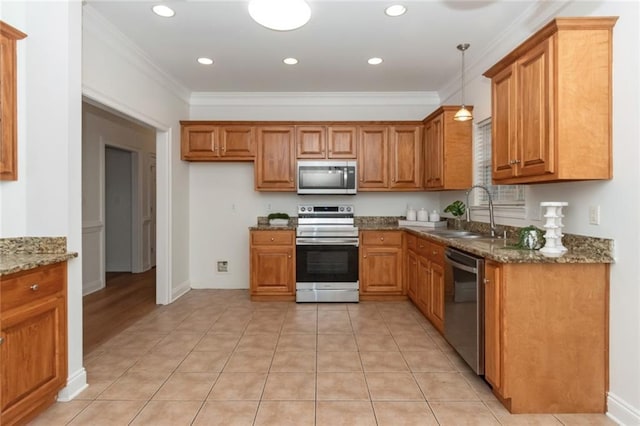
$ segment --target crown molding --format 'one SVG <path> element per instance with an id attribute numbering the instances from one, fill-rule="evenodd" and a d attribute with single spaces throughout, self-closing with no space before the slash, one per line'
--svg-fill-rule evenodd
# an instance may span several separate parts
<path id="1" fill-rule="evenodd" d="M 135 68 L 177 97 L 181 101 L 188 104 L 191 92 L 183 85 L 157 65 L 153 61 L 142 49 L 128 38 L 107 20 L 89 4 L 84 4 L 83 9 L 83 31 L 92 35 L 107 44 L 118 55 Z"/>
<path id="2" fill-rule="evenodd" d="M 326 107 L 331 106 L 435 106 L 440 105 L 440 98 L 437 92 L 192 92 L 189 102 L 191 106 L 322 106 Z"/>

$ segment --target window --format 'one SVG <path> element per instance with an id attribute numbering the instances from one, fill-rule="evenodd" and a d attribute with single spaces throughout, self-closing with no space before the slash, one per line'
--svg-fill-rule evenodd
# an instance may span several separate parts
<path id="1" fill-rule="evenodd" d="M 475 168 L 474 179 L 474 184 L 484 185 L 490 190 L 493 202 L 496 207 L 501 206 L 506 208 L 511 207 L 523 207 L 525 203 L 525 187 L 522 185 L 492 185 L 491 138 L 491 119 L 489 118 L 478 123 L 474 140 L 474 164 Z M 475 190 L 472 206 L 486 206 L 488 203 L 488 198 L 486 192 L 479 190 Z"/>

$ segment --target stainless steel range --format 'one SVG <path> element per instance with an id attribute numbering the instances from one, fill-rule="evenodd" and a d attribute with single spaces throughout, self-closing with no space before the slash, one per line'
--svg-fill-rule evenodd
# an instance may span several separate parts
<path id="1" fill-rule="evenodd" d="M 306 205 L 298 205 L 298 225 L 296 233 L 296 302 L 359 302 L 358 251 L 359 244 L 358 229 L 354 224 L 354 205 Z"/>

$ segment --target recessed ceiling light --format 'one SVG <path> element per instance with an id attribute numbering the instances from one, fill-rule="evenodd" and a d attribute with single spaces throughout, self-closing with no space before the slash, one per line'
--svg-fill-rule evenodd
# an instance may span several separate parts
<path id="1" fill-rule="evenodd" d="M 378 57 L 373 57 L 369 59 L 368 60 L 367 62 L 371 65 L 378 65 L 382 63 L 383 61 L 383 59 Z"/>
<path id="2" fill-rule="evenodd" d="M 174 10 L 165 5 L 156 5 L 152 7 L 153 12 L 160 16 L 165 17 L 173 17 L 175 14 Z"/>
<path id="3" fill-rule="evenodd" d="M 287 31 L 299 28 L 304 25 L 309 21 L 311 14 L 311 10 L 308 4 L 303 0 L 250 0 L 248 7 L 250 16 L 259 24 L 270 29 L 282 31 Z"/>
<path id="4" fill-rule="evenodd" d="M 197 59 L 198 63 L 205 65 L 212 65 L 214 61 L 212 59 L 205 57 L 201 57 Z"/>
<path id="5" fill-rule="evenodd" d="M 407 9 L 405 6 L 398 4 L 387 7 L 384 12 L 389 16 L 394 17 L 400 16 L 406 13 Z"/>
<path id="6" fill-rule="evenodd" d="M 297 59 L 292 57 L 288 57 L 288 58 L 283 59 L 283 62 L 288 65 L 294 65 L 298 63 L 298 61 Z"/>

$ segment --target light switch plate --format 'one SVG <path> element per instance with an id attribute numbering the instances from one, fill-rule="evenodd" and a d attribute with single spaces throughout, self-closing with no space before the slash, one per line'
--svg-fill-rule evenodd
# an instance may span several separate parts
<path id="1" fill-rule="evenodd" d="M 600 223 L 600 207 L 601 206 L 598 205 L 594 206 L 589 206 L 589 224 L 595 225 L 599 225 Z"/>

